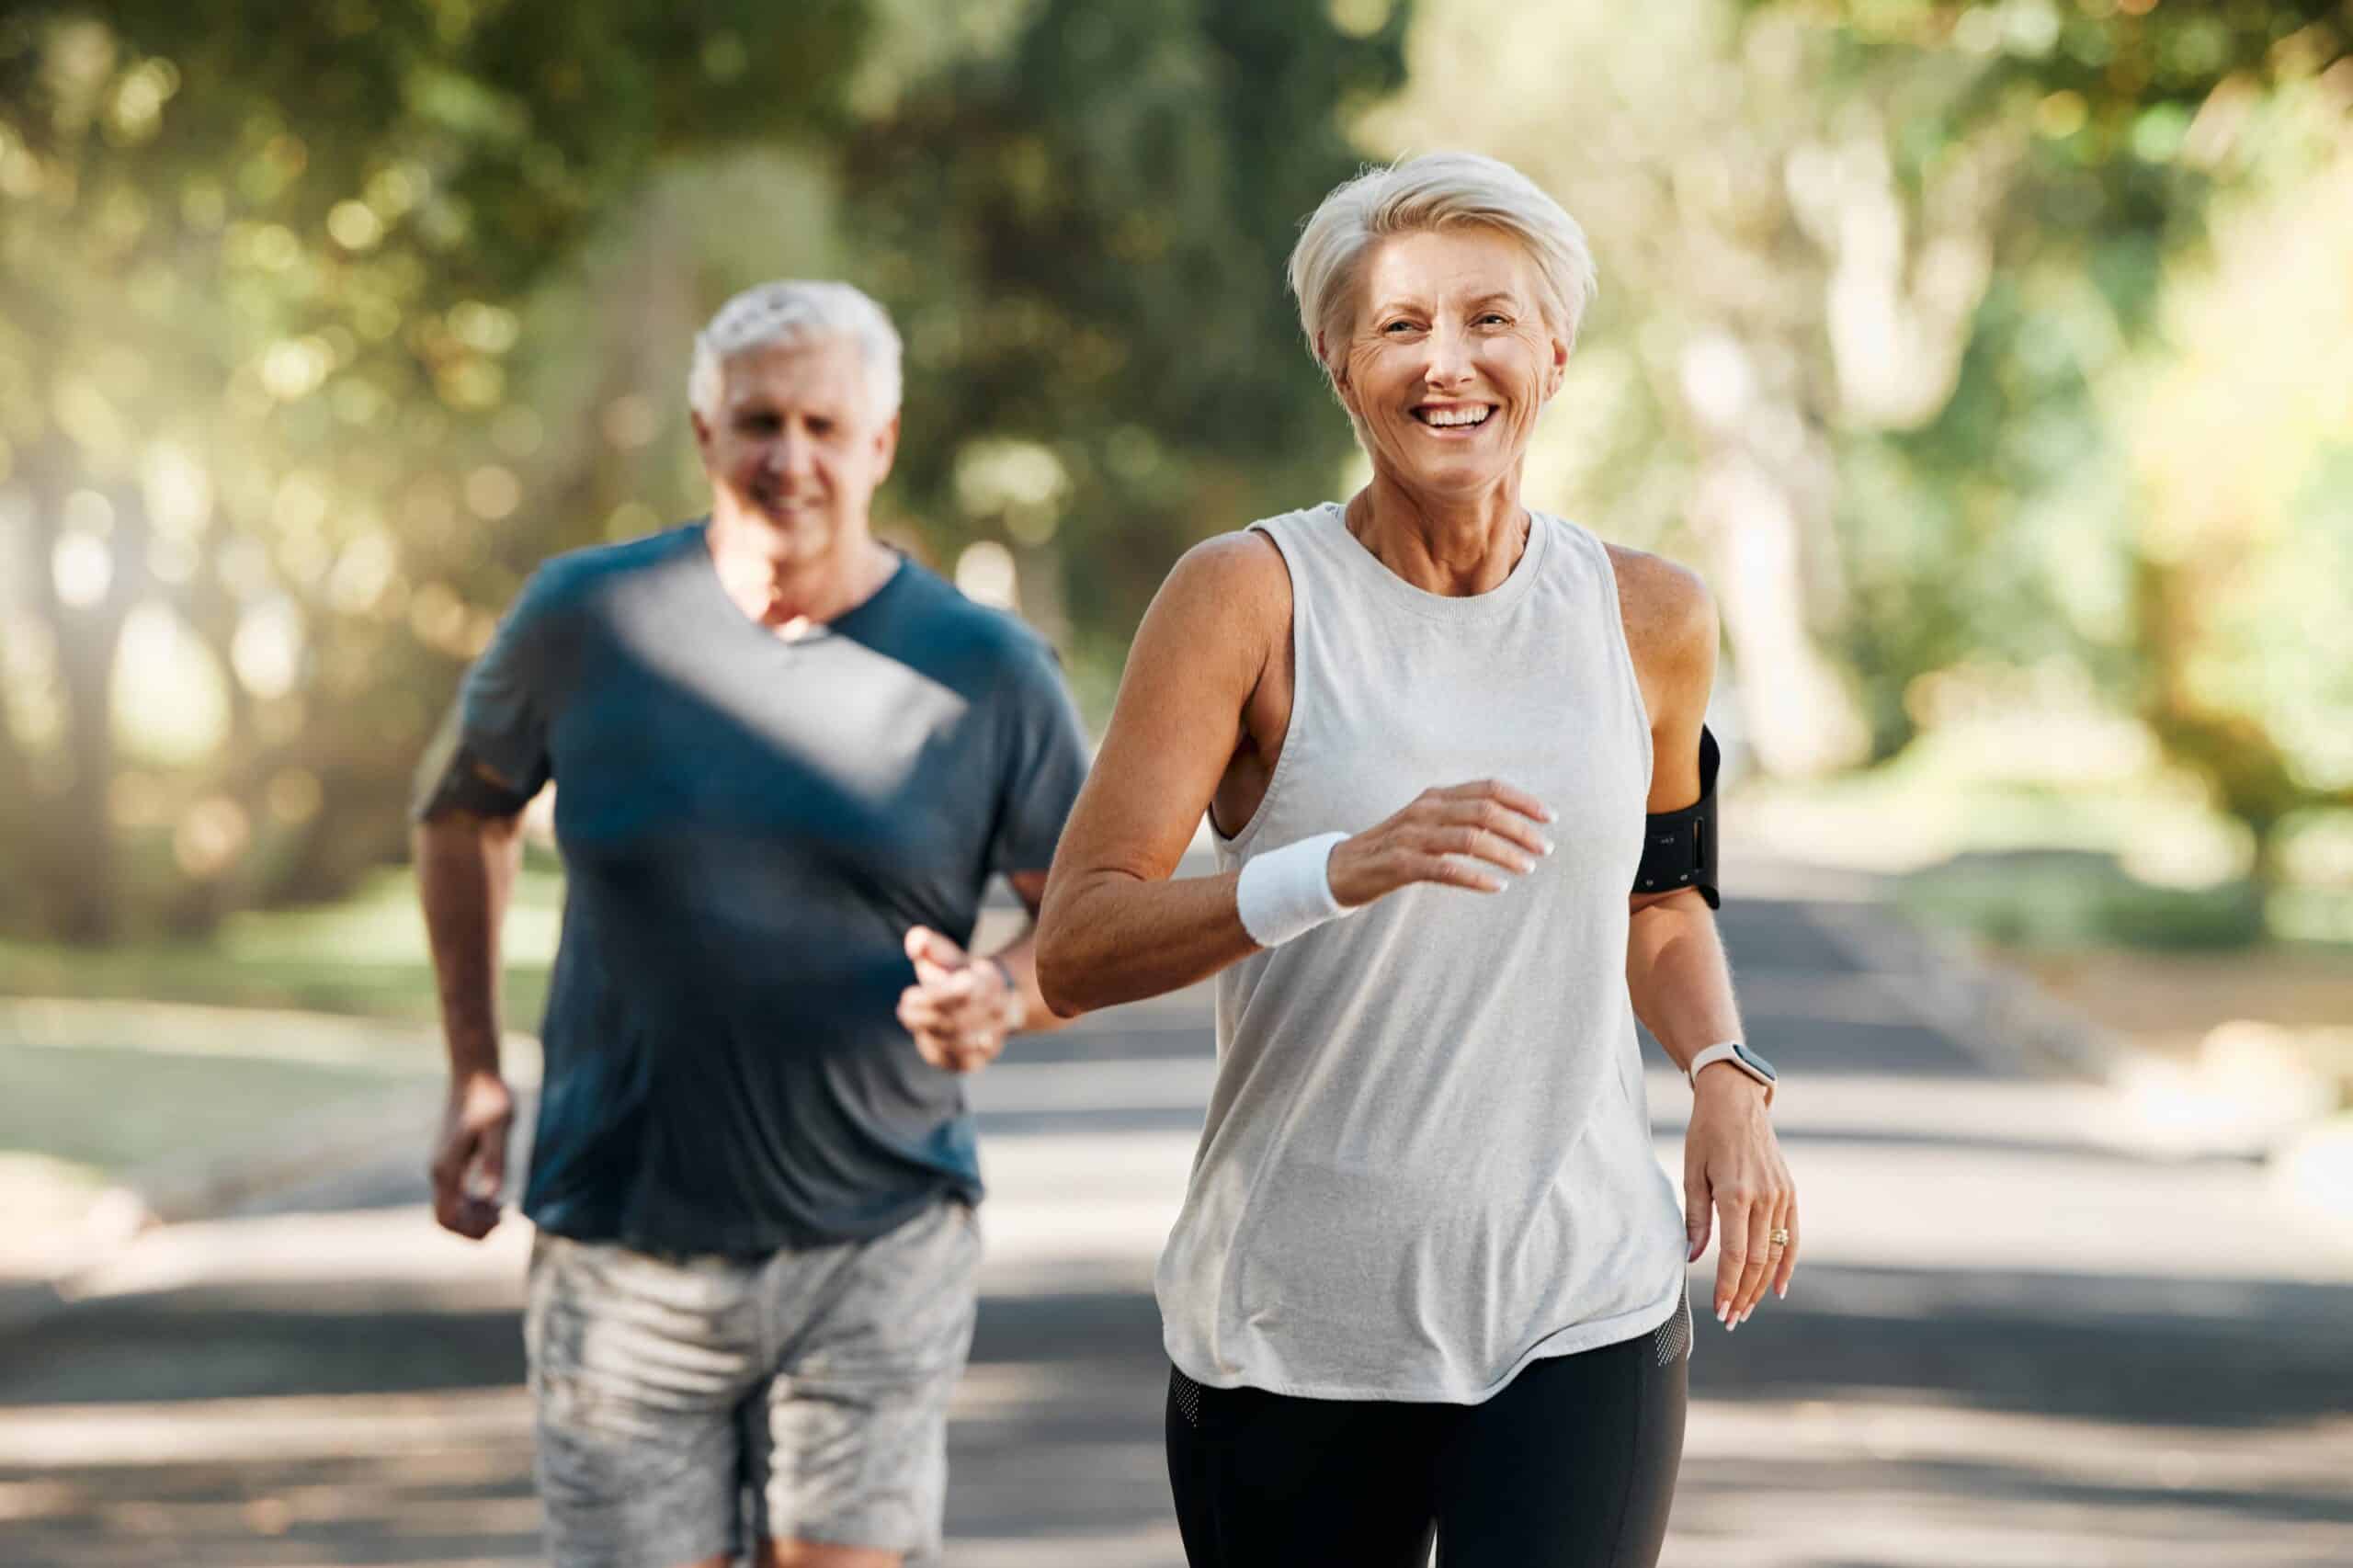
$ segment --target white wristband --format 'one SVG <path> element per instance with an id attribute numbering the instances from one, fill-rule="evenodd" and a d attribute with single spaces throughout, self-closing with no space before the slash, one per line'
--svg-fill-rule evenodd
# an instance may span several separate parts
<path id="1" fill-rule="evenodd" d="M 1262 947 L 1272 949 L 1347 912 L 1333 895 L 1328 878 L 1328 861 L 1332 849 L 1349 835 L 1339 831 L 1311 836 L 1254 857 L 1242 868 L 1237 885 L 1237 911 L 1245 931 Z"/>

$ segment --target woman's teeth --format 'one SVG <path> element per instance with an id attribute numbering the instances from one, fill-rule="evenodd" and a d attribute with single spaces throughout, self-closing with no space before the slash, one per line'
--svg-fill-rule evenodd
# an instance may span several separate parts
<path id="1" fill-rule="evenodd" d="M 1439 427 L 1450 427 L 1480 425 L 1486 420 L 1491 411 L 1488 407 L 1483 405 L 1471 407 L 1418 409 L 1415 412 L 1426 424 Z"/>

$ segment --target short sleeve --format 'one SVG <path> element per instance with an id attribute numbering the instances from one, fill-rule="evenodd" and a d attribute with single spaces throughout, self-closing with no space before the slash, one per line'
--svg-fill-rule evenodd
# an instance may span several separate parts
<path id="1" fill-rule="evenodd" d="M 420 761 L 412 799 L 411 818 L 420 822 L 451 809 L 488 815 L 511 815 L 523 810 L 551 775 L 547 736 L 555 612 L 541 572 L 528 582 L 486 649 L 464 675 L 456 699 Z"/>
<path id="2" fill-rule="evenodd" d="M 1040 642 L 1020 649 L 1005 677 L 1008 744 L 1005 749 L 996 824 L 989 850 L 990 870 L 1007 874 L 1046 869 L 1089 767 L 1089 751 L 1084 729 L 1051 651 Z"/>

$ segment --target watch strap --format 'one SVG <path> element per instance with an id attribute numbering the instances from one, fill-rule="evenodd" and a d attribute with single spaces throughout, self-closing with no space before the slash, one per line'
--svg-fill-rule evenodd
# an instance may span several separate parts
<path id="1" fill-rule="evenodd" d="M 1775 1088 L 1775 1080 L 1756 1069 L 1744 1054 L 1738 1041 L 1725 1041 L 1706 1048 L 1692 1058 L 1687 1069 L 1687 1079 L 1696 1090 L 1697 1074 L 1700 1071 L 1718 1062 L 1728 1062 L 1767 1088 L 1768 1105 Z"/>

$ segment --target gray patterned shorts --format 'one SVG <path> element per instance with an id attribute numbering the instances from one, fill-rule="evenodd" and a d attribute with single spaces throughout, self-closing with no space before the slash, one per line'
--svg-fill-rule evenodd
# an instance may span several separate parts
<path id="1" fill-rule="evenodd" d="M 981 1246 L 976 1218 L 967 1204 L 949 1199 L 874 1240 L 782 1251 L 764 1260 L 658 1256 L 541 1233 L 533 1244 L 525 1327 L 538 1433 L 538 1473 L 557 1568 L 657 1568 L 740 1551 L 766 1537 L 903 1551 L 911 1565 L 937 1561 L 944 1492 L 946 1410 L 971 1344 Z"/>

